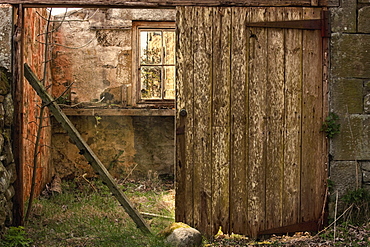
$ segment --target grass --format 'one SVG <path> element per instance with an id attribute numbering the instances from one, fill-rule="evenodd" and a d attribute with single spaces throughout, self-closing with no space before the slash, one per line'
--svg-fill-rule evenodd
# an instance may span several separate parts
<path id="1" fill-rule="evenodd" d="M 136 226 L 117 201 L 110 193 L 107 187 L 97 180 L 88 181 L 81 178 L 71 181 L 62 183 L 62 193 L 58 194 L 48 194 L 41 197 L 35 201 L 30 219 L 26 226 L 27 236 L 32 239 L 34 246 L 41 247 L 61 246 L 65 247 L 90 246 L 108 247 L 121 246 L 167 246 L 163 240 L 153 235 L 144 235 Z M 174 217 L 174 190 L 165 188 L 159 183 L 148 185 L 148 181 L 141 183 L 134 182 L 126 183 L 122 187 L 126 194 L 134 204 L 138 211 L 161 215 L 171 218 Z M 157 233 L 174 221 L 172 219 L 157 217 L 153 217 L 146 220 L 151 227 L 153 232 Z"/>

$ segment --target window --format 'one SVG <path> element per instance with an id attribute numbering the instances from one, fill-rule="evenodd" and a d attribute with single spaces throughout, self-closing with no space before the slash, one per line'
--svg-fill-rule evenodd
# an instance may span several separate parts
<path id="1" fill-rule="evenodd" d="M 137 67 L 136 74 L 137 82 L 138 102 L 145 103 L 152 101 L 157 103 L 160 101 L 166 102 L 167 101 L 173 102 L 175 98 L 175 30 L 173 22 L 145 22 L 145 23 L 136 23 L 137 41 Z"/>

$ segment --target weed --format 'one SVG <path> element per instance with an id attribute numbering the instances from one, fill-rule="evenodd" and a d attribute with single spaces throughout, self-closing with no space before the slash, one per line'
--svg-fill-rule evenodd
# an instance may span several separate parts
<path id="1" fill-rule="evenodd" d="M 18 227 L 10 227 L 4 236 L 0 243 L 0 246 L 13 247 L 26 247 L 31 245 L 32 241 L 31 239 L 26 237 L 26 233 L 24 229 L 24 227 L 20 226 Z"/>
<path id="2" fill-rule="evenodd" d="M 360 188 L 352 191 L 346 192 L 348 193 L 343 196 L 343 201 L 348 205 L 346 206 L 351 206 L 352 204 L 352 207 L 347 216 L 345 220 L 349 223 L 357 225 L 363 224 L 369 221 L 369 216 L 370 196 L 369 192 L 365 189 L 364 188 Z"/>
<path id="3" fill-rule="evenodd" d="M 163 239 L 159 238 L 154 235 L 145 235 L 139 230 L 109 191 L 100 180 L 94 180 L 86 181 L 81 179 L 62 183 L 63 193 L 41 198 L 35 201 L 35 206 L 41 205 L 42 210 L 36 214 L 32 214 L 27 228 L 28 234 L 34 241 L 36 246 L 99 246 L 103 247 L 126 246 L 167 246 Z M 135 190 L 139 185 L 132 185 L 132 189 L 125 192 L 138 211 L 150 212 L 154 214 L 167 215 L 174 215 L 173 198 L 173 191 L 163 191 L 159 193 L 155 193 L 151 190 L 141 191 Z M 164 229 L 168 225 L 174 220 L 152 217 L 146 220 L 154 232 Z M 171 197 L 171 201 L 166 205 L 166 196 Z M 92 189 L 92 184 L 95 189 Z"/>
<path id="4" fill-rule="evenodd" d="M 331 138 L 336 134 L 340 132 L 340 124 L 336 122 L 339 120 L 339 116 L 336 114 L 332 112 L 330 112 L 326 118 L 321 128 L 321 131 L 325 132 L 327 137 L 330 138 Z"/>

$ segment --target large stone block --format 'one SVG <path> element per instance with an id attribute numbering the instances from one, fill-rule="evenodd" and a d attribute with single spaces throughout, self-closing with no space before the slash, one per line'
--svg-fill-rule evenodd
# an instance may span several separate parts
<path id="1" fill-rule="evenodd" d="M 340 7 L 336 8 L 331 8 L 331 26 L 332 32 L 347 32 L 354 33 L 357 31 L 356 28 L 357 19 L 356 18 L 357 4 L 356 0 L 342 0 L 341 3 Z"/>
<path id="2" fill-rule="evenodd" d="M 332 81 L 331 88 L 331 108 L 335 113 L 343 115 L 347 113 L 350 114 L 362 114 L 364 105 L 363 96 L 363 80 L 357 79 L 344 79 L 340 78 L 342 79 L 337 79 Z"/>
<path id="3" fill-rule="evenodd" d="M 360 34 L 333 34 L 331 41 L 331 60 L 332 66 L 331 70 L 333 78 L 337 77 L 356 78 L 370 78 L 370 35 Z"/>
<path id="4" fill-rule="evenodd" d="M 12 29 L 13 25 L 12 24 L 12 8 L 10 5 L 6 5 L 2 4 L 1 6 L 0 4 L 0 21 L 1 19 L 0 26 L 0 66 L 5 67 L 9 69 L 11 68 L 11 45 Z"/>
<path id="5" fill-rule="evenodd" d="M 13 125 L 14 111 L 14 105 L 11 94 L 7 94 L 4 100 L 5 116 L 5 126 L 7 127 L 11 127 Z"/>
<path id="6" fill-rule="evenodd" d="M 361 169 L 360 168 L 358 162 L 354 161 L 334 161 L 330 163 L 330 179 L 334 185 L 334 192 L 338 191 L 339 197 L 344 195 L 349 191 L 354 190 L 359 187 L 361 187 L 362 179 Z"/>
<path id="7" fill-rule="evenodd" d="M 331 141 L 331 153 L 333 157 L 333 160 L 370 160 L 370 115 L 347 115 L 339 115 L 341 125 L 340 129 L 340 133 L 335 136 Z"/>
<path id="8" fill-rule="evenodd" d="M 366 6 L 358 10 L 358 32 L 363 33 L 370 33 L 370 6 Z"/>
<path id="9" fill-rule="evenodd" d="M 336 203 L 336 198 L 337 194 L 339 199 L 337 204 L 338 208 L 338 212 L 342 212 L 344 210 L 345 204 L 342 198 L 345 194 L 356 189 L 361 187 L 362 176 L 361 171 L 359 165 L 356 161 L 332 161 L 330 164 L 330 180 L 334 183 L 333 189 L 331 193 L 329 204 L 329 218 L 334 218 L 335 207 Z"/>

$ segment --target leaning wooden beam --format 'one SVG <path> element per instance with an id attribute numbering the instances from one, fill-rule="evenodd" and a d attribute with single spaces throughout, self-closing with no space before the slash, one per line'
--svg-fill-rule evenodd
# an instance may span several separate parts
<path id="1" fill-rule="evenodd" d="M 24 63 L 24 75 L 31 85 L 35 90 L 42 100 L 44 104 L 48 107 L 51 112 L 56 119 L 68 133 L 70 137 L 73 141 L 80 151 L 80 154 L 84 155 L 88 162 L 100 176 L 103 181 L 108 186 L 112 193 L 118 200 L 121 204 L 125 210 L 135 223 L 140 230 L 145 233 L 151 233 L 150 227 L 146 223 L 139 213 L 134 207 L 129 200 L 124 194 L 108 171 L 99 159 L 87 144 L 82 138 L 78 131 L 71 122 L 68 118 L 62 111 L 58 105 L 54 100 L 52 96 L 49 95 L 44 87 L 28 65 Z"/>

